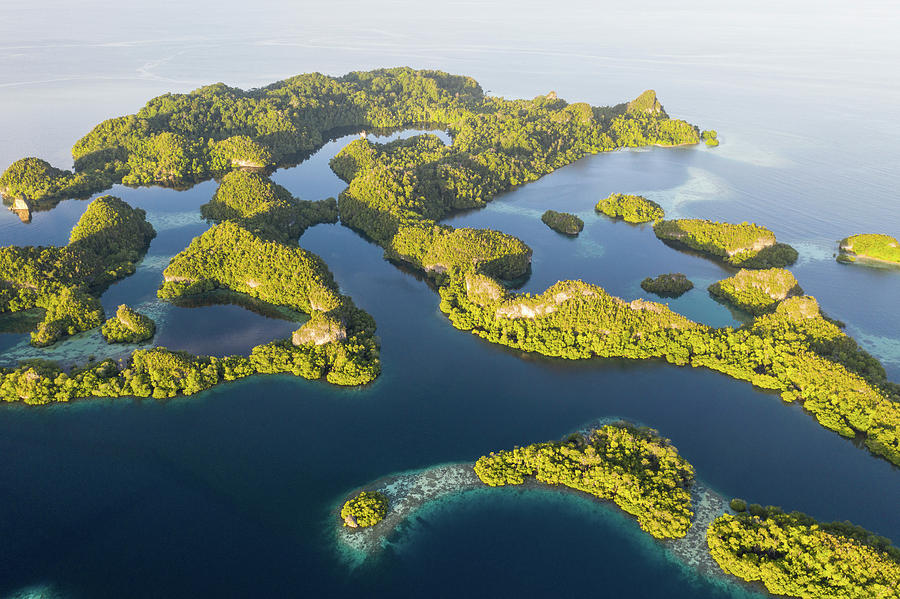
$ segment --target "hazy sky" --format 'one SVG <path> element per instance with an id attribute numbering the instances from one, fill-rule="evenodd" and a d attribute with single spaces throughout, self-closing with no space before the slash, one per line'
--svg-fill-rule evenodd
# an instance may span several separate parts
<path id="1" fill-rule="evenodd" d="M 769 89 L 774 97 L 813 102 L 836 115 L 858 95 L 881 98 L 889 111 L 900 103 L 900 83 L 895 73 L 900 54 L 896 31 L 900 20 L 899 3 L 753 2 L 736 9 L 722 1 L 556 2 L 428 2 L 405 0 L 291 2 L 286 0 L 226 0 L 129 2 L 98 0 L 38 0 L 27 3 L 0 2 L 0 168 L 23 154 L 39 154 L 68 167 L 68 148 L 81 134 L 103 118 L 136 111 L 149 97 L 170 91 L 184 92 L 217 80 L 241 87 L 259 86 L 300 72 L 317 71 L 335 75 L 354 70 L 403 65 L 432 68 L 472 75 L 494 94 L 527 98 L 554 88 L 564 98 L 596 103 L 621 101 L 651 86 L 659 89 L 667 106 L 700 110 L 708 117 L 727 97 Z M 723 96 L 718 103 L 702 104 L 711 94 Z"/>

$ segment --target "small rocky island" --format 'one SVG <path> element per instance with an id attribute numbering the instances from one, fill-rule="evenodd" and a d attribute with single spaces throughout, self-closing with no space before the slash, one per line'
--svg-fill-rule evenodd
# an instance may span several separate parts
<path id="1" fill-rule="evenodd" d="M 693 283 L 682 273 L 670 273 L 666 274 L 662 274 L 655 278 L 645 278 L 641 283 L 641 287 L 646 291 L 662 297 L 668 297 L 675 298 L 679 297 L 694 287 Z"/>
<path id="2" fill-rule="evenodd" d="M 388 509 L 388 499 L 386 495 L 377 491 L 363 491 L 345 502 L 341 510 L 341 518 L 345 526 L 352 528 L 363 528 L 372 526 L 384 519 Z"/>
<path id="3" fill-rule="evenodd" d="M 141 343 L 152 338 L 156 331 L 156 326 L 153 320 L 122 303 L 118 308 L 115 316 L 104 323 L 101 330 L 103 336 L 108 343 Z"/>
<path id="4" fill-rule="evenodd" d="M 787 270 L 776 268 L 761 270 L 749 270 L 743 269 L 733 276 L 714 283 L 708 289 L 710 294 L 717 298 L 751 314 L 756 315 L 772 312 L 780 302 L 789 297 L 803 295 L 803 291 L 793 274 Z"/>
<path id="5" fill-rule="evenodd" d="M 701 138 L 705 143 L 709 147 L 715 147 L 719 145 L 719 141 L 717 137 L 717 132 L 714 130 L 706 130 L 701 133 Z"/>
<path id="6" fill-rule="evenodd" d="M 628 223 L 637 224 L 656 221 L 664 218 L 665 212 L 659 204 L 642 196 L 614 193 L 598 202 L 595 207 L 596 211 L 604 214 L 614 219 L 621 219 Z"/>
<path id="7" fill-rule="evenodd" d="M 858 234 L 840 240 L 839 248 L 840 252 L 836 260 L 845 263 L 880 264 L 900 265 L 900 243 L 896 238 L 882 234 Z"/>
<path id="8" fill-rule="evenodd" d="M 541 219 L 548 227 L 562 234 L 572 236 L 576 236 L 584 229 L 584 223 L 582 219 L 575 215 L 570 213 L 548 210 L 542 215 Z"/>
<path id="9" fill-rule="evenodd" d="M 777 242 L 774 233 L 765 227 L 752 223 L 733 224 L 701 219 L 676 219 L 659 221 L 654 224 L 654 232 L 659 239 L 677 249 L 687 249 L 696 251 L 733 266 L 758 269 L 771 268 L 782 268 L 796 262 L 798 255 L 797 251 L 789 245 Z"/>

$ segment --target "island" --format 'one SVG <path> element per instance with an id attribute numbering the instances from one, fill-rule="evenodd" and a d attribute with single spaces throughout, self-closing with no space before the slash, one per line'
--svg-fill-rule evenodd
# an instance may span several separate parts
<path id="1" fill-rule="evenodd" d="M 734 515 L 724 513 L 708 527 L 707 542 L 712 556 L 724 572 L 750 582 L 759 581 L 774 595 L 811 599 L 836 598 L 860 599 L 896 597 L 900 582 L 900 549 L 892 546 L 888 540 L 847 522 L 821 523 L 800 512 L 785 513 L 778 507 L 753 504 Z M 744 501 L 731 502 L 737 508 L 746 508 Z"/>
<path id="2" fill-rule="evenodd" d="M 710 147 L 715 147 L 719 145 L 719 141 L 715 130 L 704 130 L 701 134 L 701 139 L 704 140 L 705 144 Z"/>
<path id="3" fill-rule="evenodd" d="M 309 227 L 322 223 L 335 223 L 338 219 L 337 203 L 334 198 L 316 202 L 299 200 L 291 195 L 289 191 L 258 172 L 235 170 L 224 175 L 211 201 L 201 207 L 201 213 L 204 218 L 217 223 L 232 221 L 259 237 L 287 243 L 297 240 Z"/>
<path id="4" fill-rule="evenodd" d="M 595 207 L 596 211 L 604 214 L 614 219 L 621 219 L 628 223 L 637 224 L 657 221 L 663 219 L 665 215 L 663 208 L 657 203 L 642 196 L 614 193 L 598 202 Z"/>
<path id="5" fill-rule="evenodd" d="M 615 503 L 619 508 L 635 517 L 641 529 L 657 538 L 679 538 L 686 535 L 693 515 L 690 490 L 694 477 L 694 469 L 670 443 L 653 430 L 623 423 L 601 427 L 584 435 L 575 433 L 563 442 L 539 443 L 506 451 L 494 452 L 477 460 L 474 469 L 480 480 L 490 486 L 522 485 L 529 476 L 545 484 L 565 486 Z"/>
<path id="6" fill-rule="evenodd" d="M 315 74 L 303 75 L 256 90 L 243 91 L 220 84 L 154 99 L 136 114 L 104 121 L 74 145 L 75 172 L 133 185 L 185 185 L 219 175 L 225 187 L 205 211 L 216 224 L 171 261 L 158 295 L 171 301 L 216 292 L 238 293 L 308 313 L 309 321 L 291 337 L 254 347 L 249 356 L 202 357 L 156 348 L 136 351 L 128 362 L 105 361 L 68 372 L 43 362 L 0 369 L 0 387 L 6 400 L 39 403 L 91 396 L 172 397 L 252 374 L 287 373 L 349 386 L 375 379 L 381 368 L 374 320 L 340 292 L 323 261 L 300 247 L 293 234 L 307 225 L 335 218 L 331 203 L 306 205 L 264 180 L 265 168 L 292 164 L 322 145 L 333 130 L 430 125 L 450 131 L 451 145 L 430 133 L 382 144 L 360 139 L 348 144 L 330 162 L 335 173 L 349 184 L 336 201 L 341 222 L 382 247 L 387 258 L 423 272 L 441 296 L 440 307 L 455 327 L 520 350 L 573 359 L 601 357 L 666 360 L 674 365 L 702 366 L 780 393 L 785 402 L 797 401 L 824 426 L 848 437 L 859 437 L 872 452 L 900 465 L 900 387 L 887 380 L 882 366 L 821 314 L 814 298 L 788 297 L 771 312 L 740 328 L 713 328 L 694 322 L 653 301 L 617 299 L 598 286 L 562 280 L 538 295 L 512 293 L 505 284 L 529 273 L 532 251 L 521 239 L 490 229 L 455 228 L 438 222 L 456 211 L 481 207 L 498 194 L 534 180 L 584 156 L 625 147 L 693 145 L 700 141 L 699 128 L 668 116 L 652 90 L 630 102 L 607 107 L 567 102 L 552 93 L 524 101 L 486 96 L 474 79 L 437 72 L 402 68 L 351 73 L 338 78 Z M 796 260 L 797 254 L 762 226 L 697 220 L 662 220 L 653 224 L 657 237 L 743 268 L 781 267 Z M 19 181 L 18 193 L 61 194 L 68 174 L 42 168 L 19 180 L 17 166 L 4 181 Z M 98 308 L 77 330 L 99 326 L 104 315 Z M 292 217 L 271 223 L 259 215 L 270 210 Z M 31 293 L 4 282 L 3 297 Z M 227 176 L 233 171 L 248 171 L 252 175 Z"/>
<path id="7" fill-rule="evenodd" d="M 774 311 L 778 304 L 789 297 L 803 295 L 803 291 L 793 274 L 788 270 L 777 268 L 760 270 L 750 270 L 742 269 L 733 276 L 714 283 L 707 288 L 712 296 L 753 315 L 758 315 Z"/>
<path id="8" fill-rule="evenodd" d="M 128 305 L 123 304 L 117 307 L 116 315 L 105 322 L 102 327 L 102 336 L 110 343 L 141 343 L 149 340 L 155 335 L 156 327 L 152 319 L 132 309 Z"/>
<path id="9" fill-rule="evenodd" d="M 688 248 L 735 267 L 760 269 L 769 268 L 782 268 L 796 262 L 798 255 L 797 251 L 787 244 L 777 243 L 775 235 L 767 228 L 751 223 L 734 224 L 700 219 L 677 219 L 657 221 L 653 226 L 654 232 L 659 239 L 676 248 Z"/>
<path id="10" fill-rule="evenodd" d="M 778 304 L 774 312 L 738 328 L 713 328 L 692 321 L 657 303 L 638 299 L 627 302 L 606 292 L 603 288 L 579 281 L 561 281 L 538 295 L 513 293 L 486 275 L 471 272 L 453 277 L 439 288 L 441 307 L 455 327 L 469 331 L 490 342 L 549 356 L 571 359 L 610 357 L 637 359 L 663 358 L 673 364 L 709 368 L 764 389 L 778 391 L 785 402 L 799 401 L 823 426 L 850 438 L 862 437 L 870 451 L 900 466 L 900 386 L 887 380 L 883 366 L 822 315 L 814 297 L 791 297 Z M 768 347 L 768 351 L 749 351 L 753 347 Z"/>
<path id="11" fill-rule="evenodd" d="M 679 297 L 694 287 L 693 283 L 682 273 L 669 273 L 660 275 L 655 278 L 648 277 L 641 281 L 641 288 L 649 293 L 653 293 L 661 297 L 668 297 L 675 298 Z"/>
<path id="12" fill-rule="evenodd" d="M 353 528 L 363 528 L 372 526 L 383 520 L 388 510 L 388 497 L 380 492 L 373 492 L 363 491 L 344 503 L 340 513 L 341 519 L 344 525 Z"/>
<path id="13" fill-rule="evenodd" d="M 572 236 L 576 236 L 584 229 L 584 223 L 582 219 L 572 213 L 559 212 L 552 210 L 546 210 L 540 219 L 550 228 L 562 234 Z"/>
<path id="14" fill-rule="evenodd" d="M 839 253 L 837 260 L 844 263 L 855 263 L 875 265 L 900 265 L 900 243 L 896 238 L 882 234 L 859 234 L 842 239 L 839 244 Z"/>
<path id="15" fill-rule="evenodd" d="M 786 513 L 779 507 L 750 504 L 736 497 L 729 502 L 696 479 L 694 468 L 680 455 L 675 447 L 655 430 L 619 420 L 594 422 L 558 441 L 537 443 L 484 455 L 472 463 L 447 464 L 385 476 L 352 493 L 342 505 L 334 510 L 336 539 L 356 565 L 396 542 L 404 523 L 431 502 L 463 500 L 486 487 L 511 487 L 529 492 L 542 491 L 612 503 L 633 517 L 643 532 L 650 534 L 675 558 L 705 577 L 762 583 L 771 594 L 810 599 L 841 597 L 860 599 L 895 596 L 900 580 L 900 551 L 885 538 L 847 522 L 821 523 L 800 512 Z"/>
<path id="16" fill-rule="evenodd" d="M 0 312 L 17 313 L 35 309 L 43 310 L 43 318 L 31 336 L 32 344 L 39 347 L 49 345 L 67 336 L 101 326 L 104 320 L 104 313 L 98 298 L 112 283 L 134 272 L 136 263 L 143 256 L 155 234 L 143 210 L 133 208 L 117 197 L 103 196 L 92 201 L 71 231 L 67 246 L 0 246 Z"/>

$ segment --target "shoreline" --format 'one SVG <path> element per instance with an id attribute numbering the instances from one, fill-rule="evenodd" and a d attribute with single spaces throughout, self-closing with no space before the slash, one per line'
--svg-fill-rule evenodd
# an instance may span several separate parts
<path id="1" fill-rule="evenodd" d="M 861 265 L 881 268 L 900 268 L 900 262 L 871 257 L 864 254 L 858 254 L 848 250 L 841 249 L 838 255 L 835 259 L 840 263 L 845 264 L 863 264 Z"/>
<path id="2" fill-rule="evenodd" d="M 480 490 L 500 490 L 482 483 L 473 470 L 474 462 L 458 462 L 438 465 L 420 470 L 411 470 L 385 476 L 352 491 L 342 498 L 329 513 L 333 523 L 337 551 L 353 569 L 371 558 L 375 558 L 401 534 L 401 527 L 429 504 Z M 711 555 L 706 545 L 706 531 L 711 522 L 724 513 L 732 513 L 725 498 L 698 479 L 691 488 L 693 519 L 687 535 L 679 539 L 654 539 L 670 558 L 709 581 L 732 585 L 770 597 L 765 590 L 723 572 Z M 371 527 L 351 528 L 343 525 L 339 516 L 342 502 L 362 491 L 379 491 L 389 498 L 389 510 L 384 519 Z M 617 507 L 614 503 L 566 486 L 549 485 L 530 478 L 522 485 L 508 486 L 509 491 L 539 491 L 580 497 L 615 509 L 636 524 L 635 518 Z M 635 532 L 647 535 L 638 528 Z"/>

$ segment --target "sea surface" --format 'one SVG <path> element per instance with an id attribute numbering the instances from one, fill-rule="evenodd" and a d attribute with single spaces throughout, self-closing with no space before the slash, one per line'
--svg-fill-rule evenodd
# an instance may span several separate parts
<path id="1" fill-rule="evenodd" d="M 675 444 L 706 483 L 723 495 L 808 513 L 821 520 L 848 520 L 900 542 L 900 470 L 824 428 L 798 406 L 716 373 L 650 361 L 549 359 L 494 346 L 452 327 L 438 309 L 439 297 L 423 280 L 384 261 L 381 249 L 339 224 L 313 226 L 300 243 L 325 259 L 343 290 L 377 320 L 384 372 L 373 385 L 350 390 L 286 376 L 255 377 L 175 400 L 93 400 L 43 407 L 0 405 L 0 597 L 322 597 L 583 596 L 684 599 L 759 596 L 743 587 L 698 577 L 614 509 L 567 495 L 499 489 L 431 504 L 392 537 L 387 551 L 355 568 L 334 541 L 334 508 L 348 492 L 389 473 L 475 459 L 492 450 L 559 438 L 598 418 L 621 417 L 654 427 Z M 310 70 L 338 75 L 352 70 L 401 65 L 472 75 L 492 94 L 528 98 L 554 90 L 563 98 L 600 105 L 623 102 L 653 87 L 669 114 L 718 131 L 722 146 L 632 150 L 590 156 L 496 199 L 485 208 L 446 219 L 453 226 L 491 227 L 520 237 L 534 249 L 533 271 L 521 290 L 536 293 L 560 279 L 583 279 L 626 299 L 647 298 L 638 282 L 661 273 L 684 272 L 696 288 L 668 305 L 695 320 L 716 326 L 737 326 L 746 318 L 711 299 L 705 287 L 734 271 L 661 244 L 648 226 L 631 226 L 593 213 L 594 203 L 613 192 L 640 193 L 662 204 L 669 216 L 758 222 L 801 252 L 793 271 L 803 288 L 900 382 L 900 271 L 840 265 L 833 258 L 840 238 L 865 231 L 900 235 L 900 83 L 893 75 L 900 53 L 890 26 L 900 17 L 894 4 L 871 2 L 841 9 L 810 3 L 760 3 L 741 11 L 697 0 L 675 5 L 650 0 L 636 10 L 593 3 L 339 2 L 327 6 L 161 1 L 124 11 L 105 1 L 45 2 L 0 5 L 0 170 L 22 156 L 37 155 L 70 169 L 70 145 L 102 119 L 136 111 L 149 97 L 220 81 L 247 89 Z M 210 226 L 198 214 L 216 188 L 208 181 L 186 191 L 117 186 L 109 192 L 145 209 L 158 234 L 134 275 L 115 284 L 100 298 L 108 314 L 124 301 L 152 314 L 160 323 L 156 344 L 197 353 L 234 354 L 297 329 L 297 317 L 233 303 L 188 307 L 159 303 L 154 294 L 169 259 Z M 88 202 L 68 199 L 23 225 L 12 212 L 0 209 L 0 244 L 63 244 Z M 356 135 L 331 141 L 305 163 L 275 172 L 274 179 L 305 200 L 337 196 L 345 185 L 328 169 L 328 160 Z M 95 332 L 38 351 L 27 346 L 27 333 L 0 333 L 0 365 L 39 355 L 70 362 L 113 354 Z M 551 231 L 539 219 L 547 208 L 578 213 L 586 229 L 574 240 Z"/>

